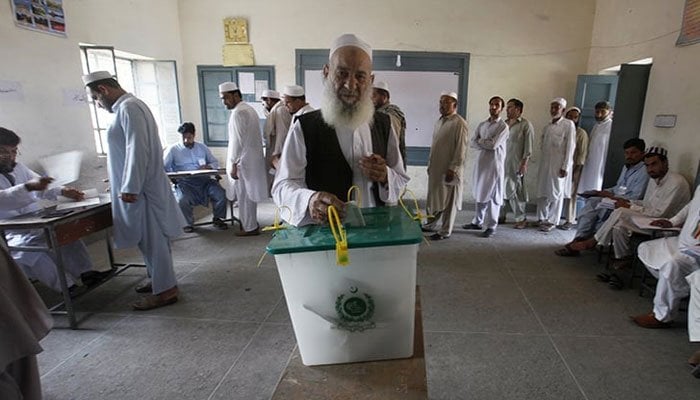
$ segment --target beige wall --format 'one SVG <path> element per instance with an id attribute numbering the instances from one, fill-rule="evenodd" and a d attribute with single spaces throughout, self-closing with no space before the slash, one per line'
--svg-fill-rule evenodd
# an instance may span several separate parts
<path id="1" fill-rule="evenodd" d="M 640 136 L 650 145 L 662 145 L 668 148 L 671 168 L 680 172 L 690 179 L 694 179 L 700 155 L 700 136 L 698 130 L 700 123 L 700 82 L 697 77 L 700 60 L 700 44 L 682 47 L 675 46 L 681 24 L 685 0 L 615 0 L 617 1 L 598 1 L 592 39 L 592 45 L 588 66 L 588 73 L 595 73 L 604 68 L 648 57 L 653 59 Z M 675 128 L 657 128 L 652 125 L 656 114 L 677 114 L 677 122 Z"/>

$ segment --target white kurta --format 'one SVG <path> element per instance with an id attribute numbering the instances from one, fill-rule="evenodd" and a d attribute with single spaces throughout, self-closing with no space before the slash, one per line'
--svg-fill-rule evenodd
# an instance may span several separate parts
<path id="1" fill-rule="evenodd" d="M 306 149 L 303 131 L 300 122 L 294 121 L 284 146 L 280 161 L 280 167 L 272 190 L 273 198 L 278 207 L 285 206 L 289 207 L 292 212 L 291 218 L 286 220 L 292 224 L 298 226 L 314 223 L 308 212 L 308 204 L 315 191 L 308 189 L 305 182 L 306 172 Z M 372 193 L 373 182 L 363 175 L 359 166 L 359 160 L 363 157 L 373 153 L 370 128 L 368 124 L 364 124 L 354 130 L 347 128 L 335 128 L 337 138 L 342 151 L 353 172 L 353 185 L 358 186 L 362 194 L 362 207 L 372 207 L 376 206 Z M 380 198 L 387 205 L 395 205 L 398 201 L 400 195 L 410 178 L 406 175 L 400 154 L 397 137 L 393 130 L 388 138 L 386 160 L 388 185 L 378 185 Z"/>
<path id="2" fill-rule="evenodd" d="M 468 141 L 468 130 L 467 123 L 459 114 L 455 113 L 446 117 L 442 117 L 435 123 L 427 170 L 428 178 L 427 210 L 432 213 L 444 210 L 448 199 L 451 187 L 444 183 L 446 171 L 451 169 L 455 174 L 456 184 L 454 188 L 456 192 L 455 196 L 457 200 L 457 209 L 461 210 L 463 187 L 462 173 L 465 160 Z"/>
<path id="3" fill-rule="evenodd" d="M 271 161 L 272 156 L 276 154 L 277 143 L 279 138 L 284 138 L 289 130 L 292 120 L 292 116 L 281 100 L 273 106 L 268 115 L 263 129 L 266 140 L 266 158 L 270 164 L 267 166 L 272 168 Z M 280 147 L 280 154 L 281 152 L 281 145 Z"/>
<path id="4" fill-rule="evenodd" d="M 250 105 L 244 102 L 240 102 L 234 108 L 231 113 L 228 124 L 228 131 L 229 139 L 226 165 L 228 182 L 227 195 L 229 199 L 234 199 L 233 190 L 235 185 L 243 185 L 246 196 L 253 202 L 264 201 L 267 197 L 267 180 L 258 113 Z M 238 183 L 230 175 L 233 163 L 237 165 Z"/>
<path id="5" fill-rule="evenodd" d="M 502 204 L 504 196 L 504 165 L 506 154 L 506 145 L 509 134 L 509 127 L 500 117 L 493 121 L 487 120 L 479 124 L 474 134 L 470 140 L 471 147 L 477 150 L 477 155 L 473 178 L 473 193 L 476 203 L 492 202 L 497 205 Z"/>
<path id="6" fill-rule="evenodd" d="M 686 281 L 688 282 L 690 289 L 690 300 L 688 306 L 688 332 L 690 341 L 696 342 L 700 342 L 700 270 L 694 272 L 686 277 Z"/>
<path id="7" fill-rule="evenodd" d="M 42 192 L 34 191 L 29 193 L 23 184 L 40 176 L 21 163 L 18 163 L 10 174 L 15 180 L 14 187 L 4 176 L 0 175 L 0 218 L 11 218 L 19 215 L 41 210 L 40 199 L 54 199 L 61 189 L 57 188 Z M 13 251 L 12 256 L 23 270 L 27 276 L 39 280 L 46 285 L 57 291 L 61 290 L 58 272 L 55 262 L 49 254 L 44 252 L 33 252 Z M 61 252 L 64 264 L 68 287 L 79 279 L 81 273 L 92 270 L 92 264 L 85 246 L 83 242 L 79 240 L 61 247 Z M 46 246 L 45 236 L 41 230 L 6 231 L 6 238 L 10 246 Z"/>
<path id="8" fill-rule="evenodd" d="M 113 239 L 115 248 L 124 248 L 136 246 L 147 234 L 144 222 L 148 214 L 153 217 L 157 227 L 166 237 L 173 238 L 181 235 L 186 222 L 171 191 L 170 182 L 166 176 L 163 161 L 162 146 L 158 133 L 156 122 L 146 104 L 132 95 L 127 93 L 120 97 L 112 107 L 115 118 L 107 133 L 108 143 L 108 161 L 114 225 L 113 230 Z M 138 200 L 134 203 L 127 203 L 120 200 L 120 193 L 130 193 L 138 195 Z"/>
<path id="9" fill-rule="evenodd" d="M 550 201 L 555 201 L 560 198 L 568 198 L 570 195 L 570 191 L 576 130 L 573 122 L 565 118 L 560 118 L 558 121 L 548 124 L 543 130 L 540 159 L 537 182 L 537 198 L 546 198 Z M 560 170 L 566 171 L 567 175 L 563 178 L 558 177 Z"/>
<path id="10" fill-rule="evenodd" d="M 592 190 L 601 190 L 602 188 L 605 167 L 611 128 L 613 120 L 609 117 L 603 121 L 598 122 L 594 125 L 589 136 L 588 150 L 588 154 L 581 173 L 581 177 L 578 185 L 577 192 L 581 193 Z"/>

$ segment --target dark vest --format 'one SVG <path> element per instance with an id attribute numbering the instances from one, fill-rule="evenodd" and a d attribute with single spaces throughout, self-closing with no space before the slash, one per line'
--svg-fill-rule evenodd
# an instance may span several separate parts
<path id="1" fill-rule="evenodd" d="M 298 120 L 301 126 L 305 141 L 307 166 L 305 177 L 307 186 L 310 190 L 331 192 L 342 201 L 347 201 L 347 192 L 352 185 L 352 169 L 345 159 L 341 149 L 334 128 L 324 122 L 320 109 L 299 116 Z M 370 126 L 372 141 L 372 152 L 386 159 L 387 150 L 391 124 L 388 115 L 381 113 L 375 113 Z M 378 187 L 376 181 L 372 187 L 372 194 L 377 205 L 384 205 L 379 196 Z"/>

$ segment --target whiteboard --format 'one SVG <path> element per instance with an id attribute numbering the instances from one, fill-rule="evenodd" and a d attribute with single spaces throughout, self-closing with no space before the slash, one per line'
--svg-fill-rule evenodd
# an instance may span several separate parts
<path id="1" fill-rule="evenodd" d="M 406 146 L 419 147 L 431 147 L 434 124 L 440 116 L 438 106 L 440 94 L 444 91 L 458 92 L 459 75 L 453 72 L 399 71 L 374 71 L 375 81 L 386 81 L 389 85 L 392 103 L 400 107 L 406 116 L 407 125 L 406 134 Z M 320 108 L 322 96 L 322 70 L 306 70 L 304 78 L 307 101 L 315 108 Z"/>

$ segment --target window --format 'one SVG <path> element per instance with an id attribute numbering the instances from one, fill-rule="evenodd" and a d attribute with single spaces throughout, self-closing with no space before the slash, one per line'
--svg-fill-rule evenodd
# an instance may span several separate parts
<path id="1" fill-rule="evenodd" d="M 259 114 L 261 126 L 264 122 L 264 115 L 261 100 L 262 91 L 268 89 L 274 89 L 274 66 L 239 67 L 209 66 L 198 66 L 197 70 L 202 114 L 203 136 L 204 143 L 209 146 L 224 147 L 228 144 L 227 126 L 230 112 L 223 106 L 218 89 L 218 85 L 228 81 L 236 83 L 241 91 L 242 100 L 254 107 Z"/>
<path id="2" fill-rule="evenodd" d="M 80 46 L 83 69 L 85 74 L 99 70 L 107 70 L 116 76 L 121 86 L 128 92 L 132 93 L 146 103 L 153 114 L 157 124 L 161 141 L 164 146 L 180 139 L 177 130 L 181 120 L 176 69 L 175 61 L 160 61 L 116 50 L 110 46 Z M 90 109 L 96 148 L 98 154 L 106 154 L 107 147 L 106 136 L 106 131 L 113 118 L 112 114 L 100 108 L 88 97 Z"/>

